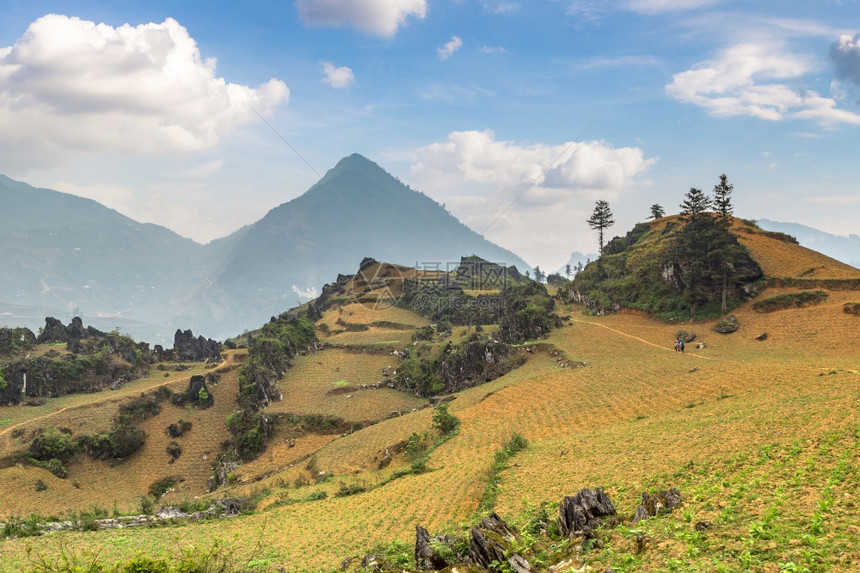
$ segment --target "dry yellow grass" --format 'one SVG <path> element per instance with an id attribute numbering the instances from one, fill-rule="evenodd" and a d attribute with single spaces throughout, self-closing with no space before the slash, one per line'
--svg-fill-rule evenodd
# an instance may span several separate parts
<path id="1" fill-rule="evenodd" d="M 817 279 L 833 279 L 860 278 L 860 270 L 800 245 L 784 242 L 770 237 L 764 232 L 742 232 L 747 228 L 736 223 L 735 230 L 742 245 L 749 249 L 753 257 L 760 265 L 766 276 L 771 277 L 783 277 Z"/>
<path id="2" fill-rule="evenodd" d="M 272 404 L 268 410 L 273 413 L 318 414 L 342 418 L 347 421 L 364 422 L 380 420 L 393 411 L 408 411 L 426 405 L 426 401 L 405 393 L 388 388 L 364 389 L 360 387 L 375 385 L 384 379 L 382 372 L 383 367 L 397 368 L 399 357 L 386 354 L 373 354 L 358 352 L 350 352 L 338 349 L 330 349 L 311 355 L 298 358 L 278 386 L 283 395 L 283 399 Z"/>

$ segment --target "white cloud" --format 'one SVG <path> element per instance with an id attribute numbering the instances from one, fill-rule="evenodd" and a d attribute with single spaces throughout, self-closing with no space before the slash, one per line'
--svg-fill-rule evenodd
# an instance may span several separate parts
<path id="1" fill-rule="evenodd" d="M 616 56 L 612 57 L 606 56 L 597 56 L 582 61 L 580 65 L 583 69 L 601 69 L 613 67 L 643 67 L 648 66 L 659 67 L 663 66 L 663 62 L 659 58 L 649 55 L 628 55 L 626 56 Z"/>
<path id="2" fill-rule="evenodd" d="M 717 4 L 721 0 L 627 0 L 626 7 L 630 10 L 638 13 L 653 14 L 671 11 L 680 11 L 696 9 L 711 6 Z"/>
<path id="3" fill-rule="evenodd" d="M 507 51 L 504 47 L 500 46 L 482 46 L 479 50 L 480 53 L 487 54 L 494 54 L 507 53 Z"/>
<path id="4" fill-rule="evenodd" d="M 215 75 L 216 59 L 204 59 L 186 29 L 173 19 L 136 26 L 125 25 L 117 27 L 51 14 L 34 21 L 13 47 L 0 48 L 0 169 L 20 171 L 28 166 L 46 166 L 77 154 L 106 152 L 137 153 L 193 152 L 213 148 L 222 137 L 241 125 L 258 119 L 255 111 L 265 115 L 289 99 L 289 90 L 282 81 L 273 79 L 255 88 L 227 82 Z"/>
<path id="5" fill-rule="evenodd" d="M 443 46 L 437 47 L 437 54 L 441 60 L 446 60 L 458 50 L 462 47 L 462 40 L 458 36 L 454 35 L 451 40 L 444 44 Z"/>
<path id="6" fill-rule="evenodd" d="M 554 145 L 497 141 L 491 131 L 463 131 L 450 133 L 447 141 L 428 145 L 415 150 L 409 179 L 419 188 L 425 190 L 440 202 L 444 201 L 455 216 L 478 232 L 486 232 L 487 238 L 520 254 L 530 261 L 555 268 L 567 260 L 572 248 L 593 249 L 594 240 L 584 223 L 597 199 L 614 200 L 634 186 L 649 183 L 638 179 L 657 159 L 646 159 L 639 148 L 614 148 L 605 142 L 595 141 Z M 535 229 L 541 229 L 539 241 L 534 235 Z M 570 224 L 581 219 L 583 224 Z"/>
<path id="7" fill-rule="evenodd" d="M 482 0 L 481 3 L 485 11 L 497 14 L 501 14 L 510 13 L 518 10 L 520 6 L 518 2 L 503 0 Z"/>
<path id="8" fill-rule="evenodd" d="M 554 269 L 565 262 L 573 249 L 594 251 L 597 241 L 585 224 L 596 199 L 614 200 L 634 186 L 649 184 L 639 179 L 657 160 L 646 159 L 639 148 L 615 148 L 602 141 L 596 141 L 550 145 L 497 141 L 491 131 L 462 131 L 449 134 L 447 141 L 424 146 L 414 152 L 410 177 L 415 185 L 449 207 L 453 214 L 476 231 L 485 233 L 487 238 L 520 254 L 528 261 Z M 537 239 L 535 229 L 541 229 Z"/>
<path id="9" fill-rule="evenodd" d="M 319 293 L 316 287 L 312 286 L 305 289 L 301 289 L 294 283 L 291 290 L 301 298 L 305 299 L 312 300 L 318 297 Z"/>
<path id="10" fill-rule="evenodd" d="M 533 144 L 523 145 L 508 141 L 496 141 L 492 131 L 462 131 L 449 133 L 448 142 L 434 143 L 416 150 L 411 173 L 436 188 L 464 182 L 486 184 L 509 190 L 523 189 L 535 183 L 535 190 L 528 192 L 533 195 L 555 195 L 557 191 L 590 195 L 603 193 L 614 197 L 622 190 L 633 183 L 635 177 L 645 172 L 656 160 L 645 159 L 640 148 L 615 148 L 601 141 L 565 143 L 560 145 Z"/>
<path id="11" fill-rule="evenodd" d="M 337 67 L 329 62 L 323 62 L 322 64 L 324 75 L 323 81 L 333 87 L 338 89 L 347 87 L 353 84 L 355 79 L 353 71 L 348 67 Z"/>
<path id="12" fill-rule="evenodd" d="M 840 36 L 838 40 L 832 44 L 830 52 L 830 57 L 836 66 L 836 76 L 840 79 L 847 79 L 857 85 L 860 85 L 860 33 L 852 36 L 846 34 Z"/>
<path id="13" fill-rule="evenodd" d="M 314 26 L 352 26 L 368 34 L 385 37 L 393 37 L 401 26 L 405 24 L 409 17 L 423 19 L 427 11 L 427 0 L 296 0 L 295 5 L 301 18 L 306 24 Z"/>
<path id="14" fill-rule="evenodd" d="M 836 108 L 836 102 L 813 91 L 789 86 L 812 70 L 812 65 L 805 58 L 792 54 L 782 45 L 746 43 L 732 46 L 725 50 L 715 59 L 704 62 L 691 69 L 674 75 L 672 83 L 666 86 L 667 93 L 676 100 L 700 106 L 712 115 L 720 117 L 745 115 L 772 121 L 777 121 L 792 118 L 810 119 L 825 125 L 832 125 L 840 123 L 860 124 L 860 116 L 852 112 Z"/>

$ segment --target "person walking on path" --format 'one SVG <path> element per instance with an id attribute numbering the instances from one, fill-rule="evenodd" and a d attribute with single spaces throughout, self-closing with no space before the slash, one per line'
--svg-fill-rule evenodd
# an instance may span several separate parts
<path id="1" fill-rule="evenodd" d="M 680 349 L 680 339 L 676 337 L 674 345 L 674 349 L 677 353 Z"/>
<path id="2" fill-rule="evenodd" d="M 685 342 L 683 338 L 681 338 L 680 341 L 680 351 L 683 353 L 685 350 Z"/>

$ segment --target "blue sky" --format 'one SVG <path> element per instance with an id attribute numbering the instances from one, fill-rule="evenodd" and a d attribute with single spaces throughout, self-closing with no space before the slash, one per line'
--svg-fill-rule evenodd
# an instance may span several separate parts
<path id="1" fill-rule="evenodd" d="M 860 233 L 860 169 L 860 5 L 856 1 L 582 0 L 307 0 L 271 2 L 116 2 L 6 0 L 0 13 L 0 173 L 34 184 L 93 198 L 137 220 L 161 224 L 203 243 L 259 219 L 271 208 L 301 194 L 344 155 L 360 152 L 417 190 L 427 193 L 478 232 L 548 270 L 560 267 L 572 251 L 595 252 L 597 237 L 584 223 L 598 198 L 608 200 L 618 221 L 609 234 L 627 232 L 657 202 L 673 213 L 691 185 L 710 191 L 724 171 L 734 185 L 737 216 L 798 222 L 839 234 Z"/>

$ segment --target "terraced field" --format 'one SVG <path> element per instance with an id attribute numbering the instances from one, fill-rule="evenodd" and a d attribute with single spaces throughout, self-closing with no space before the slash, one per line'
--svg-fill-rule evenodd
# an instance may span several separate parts
<path id="1" fill-rule="evenodd" d="M 473 524 L 496 452 L 517 432 L 530 442 L 503 470 L 495 510 L 514 524 L 524 525 L 537 511 L 584 487 L 604 487 L 626 521 L 621 527 L 603 534 L 600 546 L 587 553 L 569 552 L 569 567 L 620 571 L 857 571 L 860 564 L 860 317 L 843 312 L 843 304 L 860 300 L 857 290 L 830 290 L 827 298 L 813 306 L 759 314 L 748 303 L 735 311 L 741 329 L 726 336 L 713 331 L 714 321 L 679 325 L 656 321 L 633 311 L 598 317 L 585 315 L 578 305 L 557 309 L 571 319 L 537 345 L 525 365 L 496 380 L 458 393 L 448 408 L 460 421 L 459 433 L 432 450 L 425 473 L 402 475 L 410 462 L 398 451 L 413 433 L 433 439 L 432 411 L 423 400 L 388 389 L 360 389 L 380 382 L 383 366 L 395 367 L 392 338 L 407 343 L 412 331 L 391 324 L 423 326 L 424 320 L 398 308 L 375 312 L 359 304 L 333 308 L 322 318 L 331 333 L 322 352 L 298 358 L 279 386 L 285 400 L 269 406 L 270 413 L 321 414 L 352 422 L 383 421 L 345 435 L 304 434 L 292 441 L 276 433 L 263 457 L 238 469 L 236 483 L 215 495 L 255 497 L 259 511 L 230 520 L 133 531 L 72 532 L 25 540 L 0 540 L 4 560 L 0 570 L 22 570 L 30 546 L 38 554 L 56 554 L 62 545 L 80 554 L 97 551 L 106 562 L 141 552 L 161 553 L 174 548 L 204 546 L 219 538 L 263 569 L 332 570 L 347 556 L 360 556 L 381 541 L 412 542 L 416 523 L 436 531 L 464 532 Z M 212 417 L 171 406 L 146 423 L 149 436 L 162 435 L 166 424 L 186 415 L 193 423 L 181 456 L 170 469 L 186 479 L 164 499 L 174 503 L 199 491 L 208 476 L 190 462 L 210 454 L 226 433 L 223 423 L 238 385 L 234 369 L 221 375 Z M 139 493 L 164 467 L 164 440 L 158 437 L 122 469 L 91 461 L 74 470 L 100 478 L 82 485 L 77 497 L 109 506 L 120 475 Z M 857 279 L 860 271 L 833 266 L 823 257 L 799 250 L 793 262 L 768 266 L 771 276 Z M 685 501 L 675 512 L 632 526 L 630 520 L 643 490 L 678 486 Z M 71 478 L 51 484 L 44 501 L 50 512 L 77 503 Z M 0 469 L 0 477 L 24 491 L 43 470 L 12 468 Z M 784 258 L 793 245 L 752 235 L 748 246 Z M 689 344 L 684 354 L 672 350 L 678 328 L 694 331 L 704 347 Z M 59 404 L 84 407 L 70 396 L 45 410 L 44 416 L 72 424 Z M 758 298 L 799 291 L 795 288 L 770 288 Z M 30 423 L 11 420 L 0 431 L 5 441 L 13 425 Z M 585 366 L 561 368 L 559 355 Z M 380 464 L 387 451 L 394 454 L 390 465 Z M 705 531 L 693 529 L 700 521 L 711 524 Z M 455 339 L 471 331 L 455 328 Z"/>
<path id="2" fill-rule="evenodd" d="M 460 530 L 473 516 L 494 454 L 513 431 L 523 434 L 531 444 L 502 475 L 503 488 L 495 509 L 515 521 L 542 501 L 554 501 L 583 487 L 605 487 L 621 512 L 631 516 L 643 488 L 677 485 L 685 496 L 683 512 L 642 526 L 658 548 L 635 557 L 631 535 L 620 529 L 609 542 L 614 554 L 594 551 L 581 562 L 606 563 L 624 571 L 622 557 L 642 570 L 697 570 L 717 568 L 715 548 L 720 546 L 727 570 L 755 569 L 776 558 L 818 570 L 852 570 L 860 561 L 856 539 L 860 394 L 857 318 L 841 311 L 842 304 L 857 293 L 832 291 L 825 304 L 762 315 L 746 308 L 736 313 L 743 327 L 732 335 L 717 335 L 706 322 L 692 326 L 707 346 L 680 354 L 670 348 L 677 328 L 632 313 L 589 318 L 572 306 L 570 325 L 553 332 L 547 342 L 587 365 L 583 368 L 559 368 L 553 356 L 539 352 L 523 367 L 494 382 L 462 392 L 450 407 L 462 422 L 459 434 L 432 452 L 428 473 L 403 477 L 375 488 L 403 462 L 378 471 L 373 458 L 413 432 L 430 432 L 430 410 L 423 409 L 327 442 L 316 454 L 317 466 L 337 476 L 327 483 L 293 489 L 292 480 L 305 472 L 304 462 L 253 485 L 236 487 L 235 494 L 267 490 L 264 512 L 230 521 L 226 536 L 221 523 L 136 531 L 133 538 L 122 532 L 68 533 L 31 541 L 44 551 L 61 539 L 80 548 L 99 546 L 105 558 L 173 543 L 199 543 L 212 537 L 262 540 L 262 561 L 293 569 L 334 568 L 344 556 L 358 555 L 379 539 L 410 541 L 416 522 L 432 529 Z M 318 393 L 333 385 L 331 372 L 313 374 L 320 362 L 317 355 L 300 359 L 292 376 L 305 391 Z M 706 541 L 692 539 L 690 524 L 704 519 L 715 524 Z M 12 563 L 23 562 L 25 542 L 5 541 L 4 551 Z M 349 497 L 334 497 L 341 483 L 360 483 L 370 491 Z M 278 501 L 302 498 L 313 491 L 327 491 L 328 499 L 279 506 Z M 819 536 L 809 528 L 818 515 L 829 521 Z M 360 357 L 377 372 L 386 357 Z M 809 531 L 810 539 L 790 541 L 797 531 Z M 361 374 L 344 371 L 344 379 L 361 380 Z M 841 480 L 828 486 L 838 465 Z M 771 487 L 770 478 L 786 481 L 780 488 Z M 761 332 L 768 332 L 767 341 L 754 340 Z M 821 501 L 832 500 L 822 515 Z"/>

